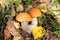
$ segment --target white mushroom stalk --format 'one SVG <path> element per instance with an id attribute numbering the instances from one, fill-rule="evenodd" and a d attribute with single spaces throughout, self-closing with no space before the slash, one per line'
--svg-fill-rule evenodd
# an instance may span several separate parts
<path id="1" fill-rule="evenodd" d="M 28 22 L 21 22 L 21 28 L 25 31 L 26 31 L 28 26 Z"/>
<path id="2" fill-rule="evenodd" d="M 22 30 L 27 31 L 28 27 L 28 21 L 29 23 L 32 19 L 31 16 L 27 13 L 25 12 L 21 12 L 23 13 L 19 13 L 16 17 L 16 20 L 20 22 L 21 22 L 21 26 Z"/>
<path id="3" fill-rule="evenodd" d="M 33 25 L 37 26 L 38 22 L 37 23 L 37 18 L 35 17 L 36 18 L 32 18 L 32 25 Z"/>
<path id="4" fill-rule="evenodd" d="M 32 18 L 32 22 L 31 25 L 28 25 L 27 30 L 28 33 L 31 33 L 33 28 L 37 26 L 38 22 L 37 23 L 37 18 L 35 17 L 36 18 Z"/>
<path id="5" fill-rule="evenodd" d="M 33 24 L 34 25 L 30 24 L 32 25 L 28 25 L 26 32 L 28 32 L 30 34 L 31 33 L 33 28 L 37 26 Z"/>
<path id="6" fill-rule="evenodd" d="M 21 22 L 21 28 L 25 31 L 29 33 L 31 33 L 32 29 L 36 26 L 37 26 L 37 22 L 38 24 L 37 19 L 38 18 L 32 18 L 32 22 L 29 26 L 28 22 Z"/>
<path id="7" fill-rule="evenodd" d="M 27 33 L 31 33 L 32 29 L 36 26 L 37 26 L 38 22 L 37 23 L 37 18 L 35 17 L 36 18 L 32 18 L 32 22 L 30 26 L 28 23 L 29 22 L 21 22 L 21 28 L 25 30 L 23 31 L 29 32 Z"/>
<path id="8" fill-rule="evenodd" d="M 28 25 L 28 22 L 21 22 L 21 26 L 25 26 Z"/>
<path id="9" fill-rule="evenodd" d="M 21 28 L 25 31 L 29 33 L 31 33 L 32 29 L 36 26 L 37 26 L 38 22 L 37 23 L 37 18 L 35 17 L 36 18 L 32 18 L 32 22 L 30 26 L 28 23 L 29 22 L 21 22 Z"/>
<path id="10" fill-rule="evenodd" d="M 36 18 L 32 18 L 32 22 L 29 26 L 28 22 L 22 22 L 21 25 L 24 30 L 30 34 L 33 28 L 37 26 L 38 22 L 37 23 L 37 18 L 35 17 Z"/>

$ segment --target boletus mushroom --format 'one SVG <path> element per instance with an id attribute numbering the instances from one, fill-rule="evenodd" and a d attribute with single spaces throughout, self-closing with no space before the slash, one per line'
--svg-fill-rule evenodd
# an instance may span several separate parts
<path id="1" fill-rule="evenodd" d="M 28 28 L 28 22 L 29 22 L 33 19 L 31 17 L 28 13 L 24 12 L 20 12 L 22 13 L 17 14 L 16 19 L 17 21 L 21 22 L 21 27 L 25 32 Z"/>
<path id="2" fill-rule="evenodd" d="M 37 21 L 37 17 L 41 16 L 42 14 L 40 10 L 41 9 L 36 8 L 32 8 L 31 10 L 30 8 L 29 14 L 31 15 L 32 19 L 32 24 L 37 26 L 38 22 Z"/>

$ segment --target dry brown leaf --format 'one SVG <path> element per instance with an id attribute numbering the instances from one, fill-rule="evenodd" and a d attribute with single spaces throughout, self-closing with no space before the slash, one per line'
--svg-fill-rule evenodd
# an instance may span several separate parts
<path id="1" fill-rule="evenodd" d="M 22 40 L 24 38 L 17 32 L 16 31 L 14 26 L 13 21 L 8 21 L 7 23 L 7 27 L 11 35 L 15 36 L 19 36 Z"/>
<path id="2" fill-rule="evenodd" d="M 13 21 L 8 21 L 7 23 L 7 27 L 9 31 L 13 36 L 17 34 L 17 33 L 14 26 Z"/>
<path id="3" fill-rule="evenodd" d="M 4 38 L 6 39 L 11 37 L 11 34 L 10 34 L 8 29 L 5 27 L 4 32 Z"/>

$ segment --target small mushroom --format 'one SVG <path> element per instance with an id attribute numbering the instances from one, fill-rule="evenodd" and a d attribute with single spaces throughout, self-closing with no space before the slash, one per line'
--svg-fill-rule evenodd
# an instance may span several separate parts
<path id="1" fill-rule="evenodd" d="M 21 28 L 25 31 L 27 31 L 28 27 L 28 22 L 29 22 L 33 19 L 31 17 L 28 13 L 24 12 L 20 12 L 22 13 L 17 14 L 16 19 L 17 21 L 21 22 Z"/>
<path id="2" fill-rule="evenodd" d="M 31 14 L 32 20 L 32 25 L 36 25 L 37 27 L 38 22 L 37 21 L 37 17 L 41 16 L 42 14 L 40 10 L 41 9 L 36 8 L 32 8 L 29 12 L 30 16 Z"/>

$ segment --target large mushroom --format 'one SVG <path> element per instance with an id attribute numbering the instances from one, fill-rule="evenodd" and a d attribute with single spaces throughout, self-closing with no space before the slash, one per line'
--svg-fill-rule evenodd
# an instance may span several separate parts
<path id="1" fill-rule="evenodd" d="M 41 16 L 42 14 L 40 10 L 41 9 L 36 8 L 32 8 L 29 12 L 30 16 L 31 14 L 32 20 L 32 25 L 36 25 L 37 27 L 38 22 L 37 21 L 37 17 Z"/>
<path id="2" fill-rule="evenodd" d="M 18 14 L 17 13 L 16 20 L 20 22 L 21 22 L 21 28 L 25 31 L 27 31 L 28 27 L 28 22 L 32 20 L 31 16 L 27 13 L 26 12 L 22 12 Z"/>

